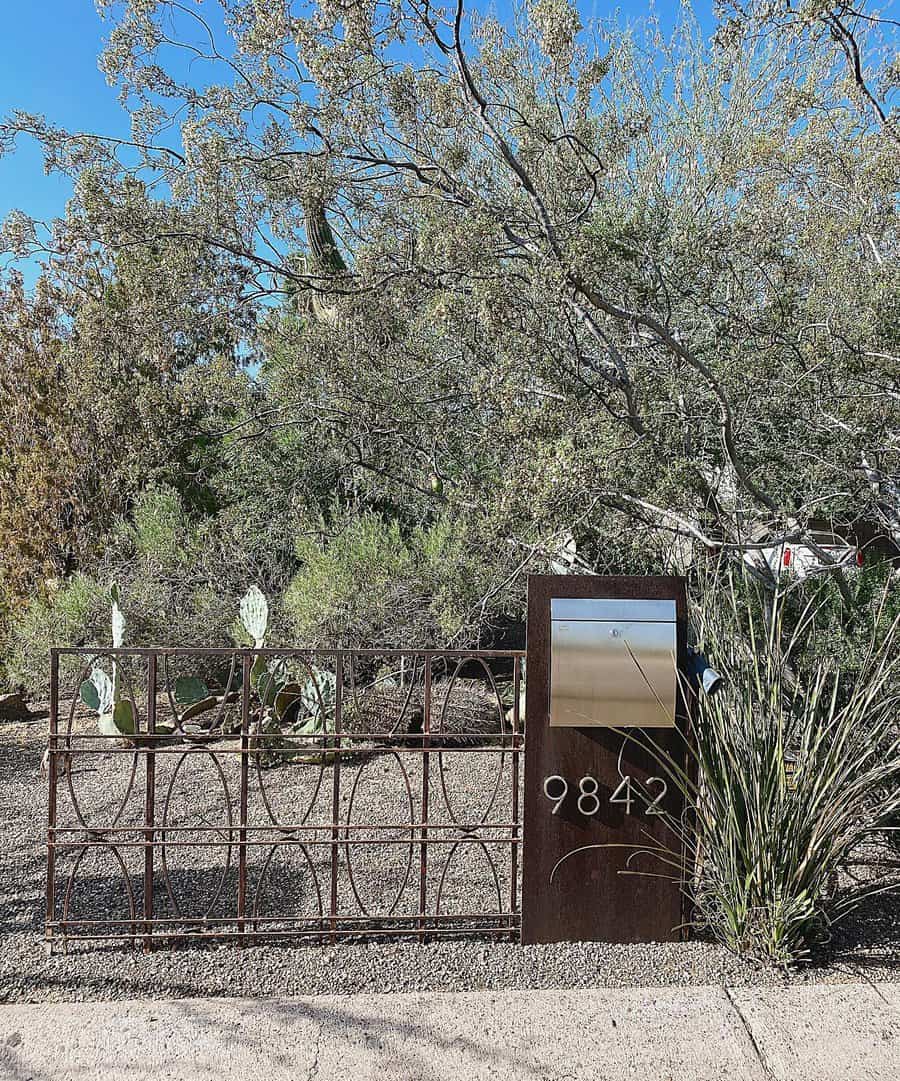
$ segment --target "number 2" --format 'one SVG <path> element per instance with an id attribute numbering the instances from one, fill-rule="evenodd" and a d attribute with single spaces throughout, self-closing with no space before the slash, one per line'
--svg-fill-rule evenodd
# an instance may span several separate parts
<path id="1" fill-rule="evenodd" d="M 661 786 L 659 793 L 648 805 L 645 811 L 645 815 L 661 815 L 666 813 L 660 805 L 667 793 L 667 783 L 663 778 L 657 777 L 648 777 L 646 784 L 649 785 L 654 782 Z"/>

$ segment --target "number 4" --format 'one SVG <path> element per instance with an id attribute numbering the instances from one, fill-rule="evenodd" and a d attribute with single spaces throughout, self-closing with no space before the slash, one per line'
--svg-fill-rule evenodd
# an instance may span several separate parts
<path id="1" fill-rule="evenodd" d="M 633 800 L 632 789 L 632 781 L 630 776 L 626 775 L 609 798 L 610 803 L 625 803 L 625 813 L 630 815 Z M 625 793 L 624 797 L 620 795 L 624 788 Z"/>

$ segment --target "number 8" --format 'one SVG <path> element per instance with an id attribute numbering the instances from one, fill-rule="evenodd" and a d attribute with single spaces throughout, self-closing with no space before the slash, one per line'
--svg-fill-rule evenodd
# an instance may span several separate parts
<path id="1" fill-rule="evenodd" d="M 577 802 L 578 809 L 580 813 L 586 816 L 591 816 L 597 813 L 600 808 L 600 800 L 597 794 L 599 786 L 597 780 L 593 777 L 588 775 L 581 778 L 579 785 L 580 795 Z M 593 808 L 587 811 L 585 801 L 593 799 Z M 589 782 L 591 787 L 587 788 Z"/>

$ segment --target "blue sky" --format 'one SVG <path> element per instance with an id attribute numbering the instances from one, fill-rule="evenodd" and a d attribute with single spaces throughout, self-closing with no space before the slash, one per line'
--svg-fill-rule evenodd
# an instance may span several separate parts
<path id="1" fill-rule="evenodd" d="M 128 120 L 117 101 L 115 89 L 108 86 L 97 65 L 97 56 L 110 26 L 98 17 L 92 0 L 42 0 L 38 2 L 10 4 L 4 14 L 4 32 L 0 37 L 0 118 L 16 108 L 45 115 L 50 122 L 71 129 L 96 131 L 108 135 L 128 135 Z M 21 139 L 16 154 L 0 159 L 0 222 L 15 207 L 44 220 L 61 215 L 72 187 L 64 178 L 43 175 L 41 157 L 33 143 Z M 612 6 L 597 0 L 579 0 L 583 20 L 619 13 L 625 20 L 640 18 L 649 11 L 647 3 L 631 0 Z M 673 19 L 679 8 L 678 0 L 659 0 L 655 7 L 663 22 Z M 493 8 L 502 15 L 509 7 L 509 0 L 469 0 L 470 7 Z M 697 7 L 708 19 L 712 0 L 699 0 Z M 211 22 L 217 5 L 211 0 L 204 7 Z"/>
<path id="2" fill-rule="evenodd" d="M 104 28 L 90 0 L 45 0 L 41 3 L 11 5 L 4 15 L 4 34 L 0 36 L 0 116 L 16 108 L 46 115 L 54 124 L 117 133 L 127 130 L 127 121 L 117 102 L 115 92 L 106 83 L 96 64 Z M 63 179 L 43 176 L 41 158 L 33 143 L 21 139 L 16 155 L 0 159 L 0 219 L 16 206 L 42 218 L 59 215 L 71 188 Z"/>

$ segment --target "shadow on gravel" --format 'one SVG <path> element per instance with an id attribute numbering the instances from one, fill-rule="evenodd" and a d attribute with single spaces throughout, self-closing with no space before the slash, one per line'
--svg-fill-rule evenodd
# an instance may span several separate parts
<path id="1" fill-rule="evenodd" d="M 20 725 L 17 731 L 0 730 L 0 862 L 0 926 L 4 934 L 40 930 L 43 916 L 41 905 L 45 882 L 46 799 L 48 786 L 40 774 L 40 765 L 43 752 L 43 733 L 29 733 L 28 743 L 23 742 Z"/>
<path id="2" fill-rule="evenodd" d="M 37 734 L 25 744 L 13 734 L 5 732 L 0 725 L 0 780 L 7 781 L 14 778 L 20 782 L 23 776 L 32 775 L 36 784 L 40 784 L 40 765 L 44 750 L 44 734 L 42 729 L 38 739 Z M 42 792 L 47 793 L 45 784 Z"/>
<path id="3" fill-rule="evenodd" d="M 900 972 L 900 879 L 896 879 L 885 891 L 866 897 L 860 905 L 833 927 L 831 939 L 813 959 L 812 968 L 816 969 L 828 966 L 849 966 L 860 971 L 876 967 Z"/>
<path id="4" fill-rule="evenodd" d="M 0 877 L 0 926 L 3 934 L 30 932 L 41 935 L 43 928 L 43 895 L 45 883 L 45 877 L 42 864 L 40 869 L 26 875 L 17 872 L 12 882 L 5 874 Z"/>
<path id="5" fill-rule="evenodd" d="M 127 975 L 131 959 L 139 957 L 138 953 L 109 950 L 96 951 L 108 957 L 108 966 L 102 974 L 85 974 L 78 965 L 78 954 L 56 955 L 66 961 L 67 966 L 62 972 L 40 971 L 28 977 L 35 1001 L 73 1001 L 73 992 L 77 990 L 80 999 L 87 1001 L 128 1001 L 148 998 L 146 974 Z M 152 998 L 180 1000 L 205 996 L 222 997 L 222 991 L 199 984 L 188 968 L 184 968 L 182 981 L 176 978 L 160 979 L 158 974 L 154 977 Z M 58 996 L 48 996 L 48 992 L 59 992 Z"/>
<path id="6" fill-rule="evenodd" d="M 7 1081 L 54 1081 L 55 1075 L 44 1071 L 36 1071 L 32 1063 L 22 1063 L 15 1049 L 21 1039 L 21 1033 L 11 1033 L 5 1043 L 0 1044 L 0 1075 Z"/>

